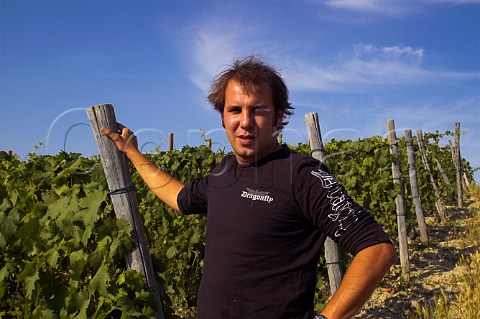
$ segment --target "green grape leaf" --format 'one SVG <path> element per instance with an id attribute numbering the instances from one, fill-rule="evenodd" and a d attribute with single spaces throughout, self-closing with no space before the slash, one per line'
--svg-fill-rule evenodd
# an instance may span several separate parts
<path id="1" fill-rule="evenodd" d="M 35 268 L 35 261 L 31 261 L 27 263 L 22 271 L 18 274 L 17 279 L 19 281 L 23 281 L 26 277 L 33 276 L 36 271 Z"/>
<path id="2" fill-rule="evenodd" d="M 24 281 L 25 281 L 26 296 L 29 300 L 30 299 L 32 298 L 32 294 L 35 289 L 35 285 L 36 281 L 40 279 L 39 276 L 39 272 L 37 271 L 31 276 L 26 277 Z"/>
<path id="3" fill-rule="evenodd" d="M 56 248 L 52 248 L 47 251 L 46 254 L 47 259 L 46 260 L 48 264 L 49 265 L 53 268 L 57 268 L 58 265 L 57 264 L 59 257 L 60 257 L 58 249 L 55 247 Z"/>
<path id="4" fill-rule="evenodd" d="M 44 216 L 40 221 L 40 223 L 44 223 L 49 219 L 50 219 L 54 220 L 58 218 L 58 216 L 65 212 L 70 203 L 70 198 L 68 197 L 62 197 L 57 200 L 51 204 L 49 206 L 47 212 Z"/>
<path id="5" fill-rule="evenodd" d="M 95 275 L 92 279 L 89 284 L 89 293 L 94 294 L 97 290 L 101 296 L 106 297 L 107 297 L 107 290 L 108 284 L 110 280 L 110 276 L 108 274 L 108 269 L 103 263 L 102 265 L 98 270 Z"/>
<path id="6" fill-rule="evenodd" d="M 70 265 L 70 269 L 72 273 L 72 278 L 77 279 L 79 279 L 81 274 L 83 271 L 86 261 L 86 256 L 82 249 L 75 251 L 74 251 L 69 255 Z"/>
<path id="7" fill-rule="evenodd" d="M 166 255 L 168 259 L 172 259 L 178 252 L 177 248 L 173 245 L 169 247 L 166 253 Z"/>
<path id="8" fill-rule="evenodd" d="M 8 263 L 1 269 L 0 270 L 0 282 L 7 278 L 8 278 L 9 275 L 12 269 L 12 265 L 9 263 Z"/>
<path id="9" fill-rule="evenodd" d="M 0 248 L 4 249 L 6 247 L 6 243 L 7 243 L 5 238 L 1 232 L 0 233 Z"/>
<path id="10" fill-rule="evenodd" d="M 12 205 L 10 200 L 6 197 L 7 198 L 4 198 L 1 205 L 0 206 L 0 210 L 1 212 L 6 211 L 11 208 L 12 208 Z"/>
<path id="11" fill-rule="evenodd" d="M 5 236 L 6 240 L 16 233 L 17 229 L 17 224 L 19 221 L 20 217 L 19 212 L 14 207 L 6 216 L 4 212 L 0 212 L 0 233 L 1 233 Z"/>

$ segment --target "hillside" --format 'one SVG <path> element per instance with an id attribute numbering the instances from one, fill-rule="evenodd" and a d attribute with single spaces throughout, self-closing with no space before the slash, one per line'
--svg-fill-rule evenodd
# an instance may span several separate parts
<path id="1" fill-rule="evenodd" d="M 430 213 L 426 218 L 430 243 L 426 246 L 421 245 L 418 235 L 410 234 L 409 245 L 411 281 L 407 286 L 401 282 L 401 265 L 395 265 L 391 271 L 361 311 L 355 318 L 379 318 L 386 319 L 409 318 L 452 318 L 480 318 L 480 204 L 477 187 L 477 193 L 472 196 L 467 209 L 459 210 L 452 207 L 448 208 L 448 222 L 443 225 L 439 223 L 438 218 Z"/>

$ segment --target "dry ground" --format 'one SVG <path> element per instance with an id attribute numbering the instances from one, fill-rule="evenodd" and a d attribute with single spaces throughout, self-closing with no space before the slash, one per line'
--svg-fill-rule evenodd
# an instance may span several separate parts
<path id="1" fill-rule="evenodd" d="M 355 318 L 388 319 L 411 318 L 415 311 L 415 305 L 424 305 L 442 294 L 442 289 L 448 296 L 454 296 L 460 288 L 455 283 L 453 276 L 461 274 L 469 270 L 467 266 L 462 265 L 461 258 L 466 258 L 479 249 L 478 240 L 476 242 L 466 239 L 465 234 L 468 228 L 471 227 L 474 216 L 470 210 L 457 210 L 449 209 L 448 214 L 448 223 L 442 226 L 434 216 L 426 216 L 429 238 L 428 246 L 421 245 L 419 236 L 411 235 L 409 241 L 410 283 L 406 285 L 401 279 L 401 268 L 399 264 L 394 266 L 381 285 L 374 293 L 364 307 Z"/>

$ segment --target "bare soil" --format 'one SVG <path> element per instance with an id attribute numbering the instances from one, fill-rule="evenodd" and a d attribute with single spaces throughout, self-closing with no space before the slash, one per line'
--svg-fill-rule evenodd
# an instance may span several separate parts
<path id="1" fill-rule="evenodd" d="M 466 258 L 479 249 L 478 245 L 465 239 L 465 232 L 471 224 L 473 214 L 467 210 L 457 210 L 449 209 L 448 214 L 448 221 L 444 226 L 439 222 L 438 217 L 431 213 L 426 219 L 429 241 L 428 245 L 422 245 L 418 234 L 414 233 L 410 234 L 409 244 L 410 281 L 406 284 L 402 277 L 400 264 L 393 266 L 390 272 L 362 309 L 354 318 L 390 319 L 405 318 L 411 318 L 416 311 L 415 306 L 433 303 L 434 297 L 439 297 L 443 293 L 452 298 L 458 293 L 460 288 L 455 283 L 454 276 L 460 275 L 469 269 L 460 263 L 462 257 Z"/>

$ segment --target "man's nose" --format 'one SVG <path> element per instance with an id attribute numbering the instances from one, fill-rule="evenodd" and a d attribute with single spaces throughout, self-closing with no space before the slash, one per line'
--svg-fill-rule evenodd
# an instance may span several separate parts
<path id="1" fill-rule="evenodd" d="M 254 122 L 254 113 L 247 110 L 246 110 L 242 112 L 241 119 L 241 126 L 246 128 L 247 127 L 252 127 Z"/>

